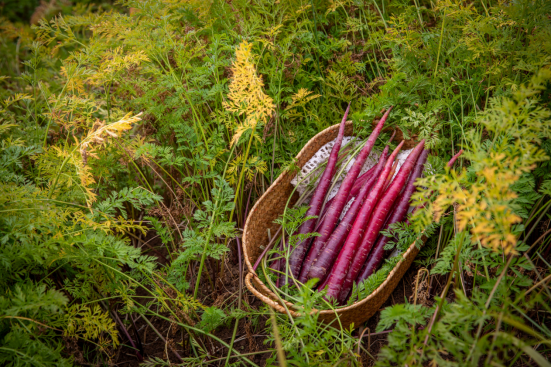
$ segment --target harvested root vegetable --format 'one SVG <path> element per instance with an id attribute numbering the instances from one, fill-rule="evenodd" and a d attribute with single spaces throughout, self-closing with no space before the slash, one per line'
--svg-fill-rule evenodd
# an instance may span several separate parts
<path id="1" fill-rule="evenodd" d="M 379 122 L 362 149 L 356 158 L 352 168 L 348 173 L 340 187 L 321 224 L 318 231 L 321 234 L 314 240 L 305 260 L 298 280 L 303 283 L 307 281 L 308 273 L 314 261 L 323 247 L 329 239 L 344 208 L 352 188 L 362 168 L 376 141 L 392 108 L 389 108 Z"/>
<path id="2" fill-rule="evenodd" d="M 350 266 L 347 271 L 347 275 L 340 285 L 341 289 L 337 297 L 338 302 L 341 304 L 345 301 L 351 290 L 353 283 L 356 279 L 371 249 L 374 244 L 386 218 L 390 211 L 393 204 L 403 189 L 408 178 L 421 153 L 424 148 L 425 140 L 422 140 L 410 154 L 396 176 L 389 188 L 378 202 L 363 238 L 356 250 Z"/>
<path id="3" fill-rule="evenodd" d="M 371 191 L 359 212 L 331 271 L 328 277 L 327 284 L 328 290 L 325 299 L 338 299 L 352 260 L 363 238 L 365 230 L 374 209 L 378 201 L 382 194 L 386 180 L 392 168 L 393 163 L 404 142 L 403 140 L 396 148 L 389 158 L 375 186 Z"/>
<path id="4" fill-rule="evenodd" d="M 404 189 L 397 201 L 385 224 L 384 229 L 387 229 L 390 225 L 404 220 L 408 211 L 410 199 L 416 188 L 414 184 L 416 179 L 420 177 L 429 152 L 425 149 L 420 155 Z M 359 284 L 377 270 L 383 261 L 385 252 L 384 247 L 389 240 L 386 236 L 380 235 L 376 244 L 373 248 L 359 275 L 356 280 L 356 283 Z"/>
<path id="5" fill-rule="evenodd" d="M 447 167 L 451 168 L 454 163 L 463 152 L 462 148 L 460 151 L 451 158 L 447 164 Z"/>
<path id="6" fill-rule="evenodd" d="M 349 232 L 351 226 L 355 220 L 367 196 L 383 170 L 386 160 L 389 147 L 387 146 L 381 156 L 373 176 L 367 181 L 343 218 L 337 227 L 332 233 L 329 239 L 314 260 L 309 272 L 308 279 L 318 278 L 322 283 L 340 251 L 341 247 Z"/>
<path id="7" fill-rule="evenodd" d="M 350 201 L 358 196 L 361 190 L 368 181 L 373 177 L 375 172 L 378 167 L 377 163 L 375 165 L 363 174 L 357 177 L 347 199 L 346 203 L 349 203 Z M 318 231 L 323 220 L 328 210 L 331 206 L 336 196 L 327 201 L 325 205 L 318 225 L 316 231 Z M 382 153 L 383 157 L 383 163 L 385 163 L 388 157 L 388 148 Z M 379 158 L 382 158 L 381 154 Z"/>

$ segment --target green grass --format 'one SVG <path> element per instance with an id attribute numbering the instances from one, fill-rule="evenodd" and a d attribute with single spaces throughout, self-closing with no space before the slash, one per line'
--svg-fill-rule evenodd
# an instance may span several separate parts
<path id="1" fill-rule="evenodd" d="M 164 346 L 152 352 L 146 344 L 146 365 L 224 365 L 280 365 L 550 365 L 550 1 L 403 1 L 317 0 L 189 1 L 152 1 L 88 2 L 70 6 L 58 0 L 35 27 L 28 26 L 29 1 L 7 10 L 0 26 L 0 82 L 0 363 L 7 365 L 116 364 L 131 355 L 135 365 L 144 357 L 142 329 Z M 366 138 L 383 109 L 394 106 L 385 128 L 386 137 L 396 128 L 405 139 L 427 140 L 434 174 L 424 179 L 419 202 L 432 195 L 429 207 L 412 218 L 412 227 L 395 229 L 400 243 L 430 225 L 435 230 L 415 261 L 415 268 L 424 269 L 427 298 L 395 301 L 363 326 L 326 327 L 307 313 L 296 320 L 255 304 L 233 271 L 244 263 L 237 245 L 249 210 L 281 172 L 296 169 L 294 157 L 314 134 L 339 122 L 349 101 L 356 134 Z M 322 296 L 306 288 L 287 290 L 306 313 L 318 306 Z M 384 348 L 365 347 L 366 327 L 378 325 L 374 333 L 387 331 Z M 267 336 L 263 347 L 239 350 L 236 344 L 252 332 Z M 466 151 L 452 172 L 442 167 L 460 148 Z"/>

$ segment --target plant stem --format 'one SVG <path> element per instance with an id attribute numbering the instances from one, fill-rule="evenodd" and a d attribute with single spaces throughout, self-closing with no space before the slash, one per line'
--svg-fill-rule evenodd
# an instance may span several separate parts
<path id="1" fill-rule="evenodd" d="M 318 72 L 319 76 L 322 81 L 324 81 L 324 77 L 322 75 L 319 60 L 320 45 L 317 32 L 317 24 L 315 8 L 313 0 L 310 0 L 313 19 L 314 28 L 313 31 L 318 50 L 317 49 L 316 56 L 316 60 Z M 321 93 L 322 97 L 322 103 L 324 103 L 325 95 L 325 88 L 324 88 L 320 85 L 319 84 L 319 89 Z"/>
<path id="2" fill-rule="evenodd" d="M 277 351 L 277 355 L 279 364 L 282 367 L 286 367 L 287 363 L 280 336 L 276 320 L 275 313 L 272 307 L 270 307 L 270 312 L 271 316 L 270 317 L 275 340 L 275 343 Z"/>
<path id="3" fill-rule="evenodd" d="M 241 305 L 243 286 L 242 262 L 241 243 L 238 237 L 236 237 L 237 248 L 239 268 L 239 286 L 238 305 L 238 309 L 241 309 Z M 225 366 L 229 366 L 229 361 L 233 346 L 240 318 L 236 318 L 230 344 L 230 348 L 228 350 L 228 354 L 225 362 Z"/>
<path id="4" fill-rule="evenodd" d="M 255 131 L 256 127 L 256 123 L 252 129 L 251 135 L 249 140 L 243 160 L 242 170 L 241 170 L 236 190 L 236 193 L 240 193 L 239 192 L 241 185 L 245 172 L 245 168 L 253 138 Z M 238 197 L 237 194 L 234 198 L 234 205 L 233 209 L 232 209 L 229 217 L 229 221 L 231 221 L 233 217 L 237 202 Z M 237 143 L 232 146 L 235 147 Z"/>
<path id="5" fill-rule="evenodd" d="M 511 254 L 507 262 L 495 284 L 489 295 L 489 296 L 485 305 L 485 309 L 482 316 L 483 317 L 486 315 L 492 299 L 497 288 L 505 274 L 513 258 L 513 254 Z M 474 339 L 474 342 L 471 349 L 466 361 L 470 359 L 474 351 L 478 341 L 480 334 L 481 334 L 484 321 L 484 318 L 481 318 L 476 335 Z"/>
<path id="6" fill-rule="evenodd" d="M 453 265 L 453 268 L 450 273 L 448 278 L 447 283 L 441 295 L 440 299 L 439 304 L 436 309 L 428 326 L 428 331 L 426 337 L 424 341 L 424 346 L 422 352 L 422 356 L 425 351 L 425 348 L 430 337 L 432 328 L 436 320 L 441 309 L 453 279 L 457 266 L 459 263 L 459 258 L 464 239 L 465 232 L 461 232 L 461 239 L 459 243 L 455 258 Z"/>
<path id="7" fill-rule="evenodd" d="M 373 2 L 384 24 L 384 28 L 387 30 L 388 27 L 384 17 L 380 9 L 380 8 L 375 0 L 373 0 Z M 382 4 L 383 6 L 383 1 Z"/>
<path id="8" fill-rule="evenodd" d="M 208 232 L 203 250 L 199 268 L 195 286 L 194 291 L 193 297 L 197 299 L 197 294 L 201 277 L 201 272 L 202 272 L 206 257 L 207 249 L 212 234 L 212 230 L 214 222 L 216 215 L 216 211 L 219 205 L 220 193 L 221 188 L 219 188 L 219 194 L 217 197 L 214 208 L 214 211 L 212 215 L 209 227 Z M 230 160 L 235 147 L 234 144 L 230 153 L 224 169 L 222 174 L 225 175 Z M 231 220 L 235 205 L 236 197 L 234 197 L 234 205 L 230 218 Z"/>
<path id="9" fill-rule="evenodd" d="M 439 64 L 440 55 L 442 46 L 444 30 L 444 28 L 446 17 L 446 12 L 443 17 L 442 25 L 441 30 L 439 42 L 438 52 L 437 56 L 433 78 L 437 77 L 436 76 Z"/>
<path id="10" fill-rule="evenodd" d="M 138 313 L 142 318 L 152 329 L 157 335 L 165 344 L 165 345 L 169 347 L 172 352 L 177 358 L 180 362 L 180 364 L 184 362 L 180 355 L 174 350 L 170 344 L 169 343 L 168 345 L 166 340 L 162 335 L 153 325 L 143 314 L 139 313 Z"/>

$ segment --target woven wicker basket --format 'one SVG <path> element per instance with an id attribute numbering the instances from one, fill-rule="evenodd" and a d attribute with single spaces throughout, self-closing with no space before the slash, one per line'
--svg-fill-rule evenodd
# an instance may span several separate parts
<path id="1" fill-rule="evenodd" d="M 275 234 L 279 226 L 273 222 L 283 213 L 287 201 L 293 190 L 290 182 L 296 174 L 283 172 L 256 203 L 249 214 L 245 225 L 243 237 L 243 249 L 248 270 L 245 280 L 247 288 L 256 296 L 279 312 L 286 313 L 286 309 L 282 305 L 279 298 L 257 277 L 252 266 L 262 252 L 261 246 L 268 244 L 268 234 L 267 229 L 271 229 L 271 234 Z M 319 320 L 337 325 L 336 318 L 336 312 L 339 316 L 342 326 L 348 327 L 353 323 L 358 327 L 376 313 L 393 291 L 409 267 L 419 251 L 413 243 L 403 255 L 402 259 L 390 273 L 386 280 L 370 295 L 350 306 L 339 308 L 335 310 L 320 310 Z M 322 146 L 336 138 L 339 130 L 339 123 L 326 129 L 318 134 L 309 141 L 296 157 L 298 166 L 302 167 Z M 285 301 L 287 308 L 292 316 L 298 316 L 292 303 Z M 345 136 L 353 134 L 353 124 L 348 122 L 345 129 Z M 292 206 L 299 199 L 296 192 L 290 202 Z"/>

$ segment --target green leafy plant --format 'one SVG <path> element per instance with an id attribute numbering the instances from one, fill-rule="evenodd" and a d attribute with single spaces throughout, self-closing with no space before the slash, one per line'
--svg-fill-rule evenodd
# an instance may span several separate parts
<path id="1" fill-rule="evenodd" d="M 115 2 L 3 2 L 0 24 L 0 213 L 0 361 L 4 366 L 113 365 L 132 359 L 134 365 L 371 365 L 549 365 L 550 357 L 550 216 L 550 4 L 549 0 L 492 1 L 285 1 L 267 0 L 220 2 L 158 0 L 146 1 L 124 0 Z M 428 238 L 412 266 L 422 270 L 408 301 L 396 300 L 363 326 L 322 326 L 313 310 L 334 308 L 306 286 L 281 288 L 302 313 L 297 319 L 254 304 L 243 286 L 245 260 L 239 246 L 246 219 L 254 204 L 281 173 L 298 171 L 294 157 L 316 133 L 340 121 L 342 109 L 349 103 L 356 136 L 365 137 L 384 107 L 394 105 L 378 148 L 395 129 L 399 138 L 428 141 L 431 152 L 416 203 L 425 206 L 387 234 L 396 237 L 387 247 L 403 251 L 426 231 Z M 353 292 L 360 299 L 379 286 L 399 258 L 392 258 Z M 293 234 L 306 213 L 289 207 L 281 223 L 295 245 Z M 383 347 L 363 345 L 375 333 L 388 336 Z M 451 171 L 443 163 L 461 148 L 465 151 Z M 275 245 L 268 256 L 286 258 Z M 235 327 L 230 342 L 224 329 L 233 323 Z M 267 274 L 266 284 L 274 287 L 276 280 Z"/>

